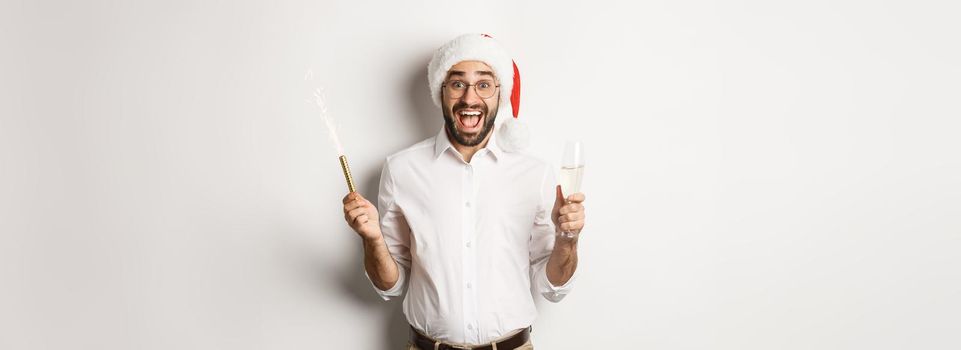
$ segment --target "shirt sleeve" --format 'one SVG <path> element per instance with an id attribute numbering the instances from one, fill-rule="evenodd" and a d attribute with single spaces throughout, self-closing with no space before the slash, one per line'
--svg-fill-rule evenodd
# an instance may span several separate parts
<path id="1" fill-rule="evenodd" d="M 372 288 L 385 300 L 389 300 L 393 297 L 400 296 L 405 288 L 407 281 L 407 274 L 410 269 L 411 258 L 410 253 L 410 228 L 402 212 L 396 203 L 396 186 L 390 172 L 389 161 L 385 163 L 381 174 L 378 198 L 378 206 L 380 218 L 380 224 L 383 236 L 389 252 L 391 256 L 397 264 L 399 271 L 398 281 L 388 290 L 381 290 L 371 281 Z"/>
<path id="2" fill-rule="evenodd" d="M 540 201 L 536 213 L 529 246 L 533 289 L 551 302 L 559 302 L 571 291 L 577 275 L 577 269 L 567 282 L 561 286 L 554 286 L 548 279 L 546 273 L 546 265 L 553 250 L 555 239 L 555 227 L 551 218 L 551 214 L 556 196 L 556 176 L 551 167 L 546 167 L 540 190 Z"/>

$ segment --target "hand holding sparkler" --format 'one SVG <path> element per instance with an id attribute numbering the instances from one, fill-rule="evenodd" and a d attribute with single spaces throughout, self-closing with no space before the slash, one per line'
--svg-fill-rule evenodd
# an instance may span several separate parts
<path id="1" fill-rule="evenodd" d="M 382 239 L 382 235 L 379 224 L 379 215 L 375 206 L 361 195 L 356 192 L 351 192 L 343 198 L 345 219 L 351 228 L 366 241 L 374 241 Z"/>

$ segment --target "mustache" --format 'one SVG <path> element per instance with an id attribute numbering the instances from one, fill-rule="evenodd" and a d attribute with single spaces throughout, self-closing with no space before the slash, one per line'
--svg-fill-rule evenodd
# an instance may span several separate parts
<path id="1" fill-rule="evenodd" d="M 471 109 L 482 110 L 485 114 L 488 112 L 487 107 L 485 104 L 479 104 L 469 105 L 465 102 L 461 101 L 458 101 L 452 108 L 453 111 L 457 111 L 463 109 Z"/>

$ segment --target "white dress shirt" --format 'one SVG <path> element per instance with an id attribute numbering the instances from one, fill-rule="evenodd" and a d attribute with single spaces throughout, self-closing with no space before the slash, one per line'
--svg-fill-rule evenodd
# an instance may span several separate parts
<path id="1" fill-rule="evenodd" d="M 495 136 L 467 163 L 451 144 L 443 127 L 437 135 L 388 157 L 381 176 L 378 203 L 382 231 L 388 248 L 400 271 L 398 282 L 386 292 L 373 287 L 385 300 L 398 296 L 407 288 L 403 309 L 409 323 L 428 336 L 445 342 L 475 344 L 487 343 L 511 332 L 532 325 L 537 313 L 531 291 L 557 303 L 571 290 L 574 276 L 563 286 L 553 286 L 546 277 L 546 266 L 554 245 L 555 228 L 550 216 L 555 198 L 556 177 L 552 166 L 529 155 L 502 151 L 496 144 Z"/>

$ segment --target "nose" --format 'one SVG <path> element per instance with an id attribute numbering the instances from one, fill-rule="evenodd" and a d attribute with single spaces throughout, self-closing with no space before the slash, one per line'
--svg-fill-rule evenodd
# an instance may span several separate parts
<path id="1" fill-rule="evenodd" d="M 482 100 L 479 95 L 478 95 L 474 86 L 469 86 L 461 97 L 461 100 L 469 106 L 473 106 L 482 102 Z"/>

